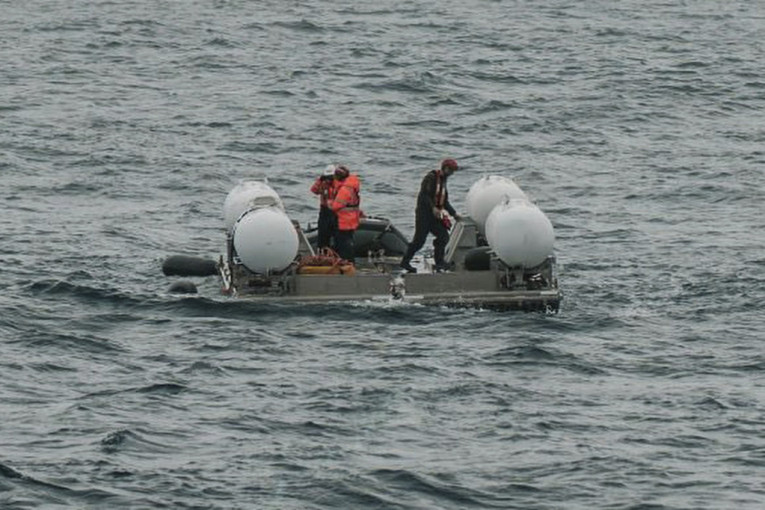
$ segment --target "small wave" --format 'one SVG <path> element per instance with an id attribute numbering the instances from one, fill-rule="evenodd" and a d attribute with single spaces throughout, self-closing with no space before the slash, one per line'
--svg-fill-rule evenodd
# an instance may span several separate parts
<path id="1" fill-rule="evenodd" d="M 144 453 L 148 452 L 157 453 L 172 451 L 173 448 L 163 442 L 153 441 L 146 438 L 142 433 L 126 429 L 120 429 L 109 433 L 100 441 L 101 450 L 106 453 L 110 454 L 127 450 Z"/>
<path id="2" fill-rule="evenodd" d="M 239 45 L 223 37 L 218 36 L 213 38 L 209 40 L 204 43 L 206 46 L 228 48 L 235 48 Z"/>
<path id="3" fill-rule="evenodd" d="M 355 4 L 350 7 L 342 7 L 338 8 L 337 13 L 358 16 L 386 16 L 390 14 L 400 14 L 408 12 L 417 12 L 416 9 L 410 9 L 402 8 L 402 6 L 398 6 L 394 9 L 388 9 L 383 5 L 379 5 L 375 7 L 367 7 Z"/>
<path id="4" fill-rule="evenodd" d="M 595 36 L 598 37 L 625 37 L 631 35 L 630 32 L 614 28 L 607 28 L 596 31 Z"/>
<path id="5" fill-rule="evenodd" d="M 127 26 L 150 27 L 158 27 L 162 26 L 162 23 L 157 21 L 156 19 L 146 18 L 135 18 L 122 21 L 119 25 Z"/>
<path id="6" fill-rule="evenodd" d="M 702 68 L 706 68 L 711 66 L 710 62 L 706 61 L 689 61 L 685 62 L 680 62 L 673 67 L 680 69 L 689 69 Z"/>
<path id="7" fill-rule="evenodd" d="M 141 306 L 156 311 L 162 311 L 177 315 L 191 317 L 208 317 L 245 320 L 249 322 L 267 322 L 278 320 L 322 317 L 326 321 L 346 322 L 348 318 L 348 306 L 353 308 L 354 320 L 376 324 L 404 324 L 409 325 L 430 324 L 443 318 L 444 308 L 425 305 L 418 303 L 385 299 L 375 300 L 361 300 L 350 302 L 333 302 L 309 304 L 301 303 L 277 303 L 240 298 L 223 297 L 212 298 L 201 295 L 183 296 L 168 294 L 163 301 L 146 300 Z M 474 309 L 466 309 L 463 313 L 474 313 Z M 312 333 L 308 332 L 306 337 L 310 338 Z"/>
<path id="8" fill-rule="evenodd" d="M 526 83 L 526 80 L 512 74 L 506 74 L 482 72 L 475 72 L 470 75 L 478 80 L 509 85 L 521 85 Z"/>
<path id="9" fill-rule="evenodd" d="M 206 361 L 196 361 L 190 366 L 182 370 L 182 373 L 189 374 L 198 374 L 223 375 L 225 374 L 225 370 L 214 364 Z"/>
<path id="10" fill-rule="evenodd" d="M 477 107 L 474 111 L 475 114 L 489 113 L 502 111 L 514 108 L 518 105 L 511 102 L 508 102 L 496 100 L 491 100 L 484 103 Z"/>
<path id="11" fill-rule="evenodd" d="M 716 399 L 711 397 L 707 397 L 697 403 L 699 407 L 710 410 L 721 410 L 728 409 L 728 406 Z"/>
<path id="12" fill-rule="evenodd" d="M 457 485 L 452 481 L 441 480 L 411 471 L 403 469 L 379 469 L 372 472 L 371 476 L 387 486 L 391 486 L 407 494 L 417 493 L 430 499 L 429 503 L 435 506 L 459 504 L 463 507 L 488 508 L 499 508 L 500 506 L 492 504 L 490 496 L 483 492 Z"/>
<path id="13" fill-rule="evenodd" d="M 139 393 L 155 393 L 164 394 L 175 395 L 182 392 L 188 388 L 184 385 L 173 383 L 157 383 L 159 384 L 154 384 L 143 387 L 136 390 Z"/>
<path id="14" fill-rule="evenodd" d="M 167 295 L 168 300 L 158 305 L 160 310 L 174 313 L 182 316 L 239 319 L 259 322 L 273 319 L 288 318 L 312 310 L 312 308 L 298 305 L 250 301 L 246 299 L 228 298 L 211 299 L 200 295 L 178 297 L 174 295 Z"/>
<path id="15" fill-rule="evenodd" d="M 205 127 L 216 128 L 228 128 L 232 127 L 232 123 L 224 121 L 213 121 L 205 123 L 204 124 Z"/>
<path id="16" fill-rule="evenodd" d="M 71 182 L 52 190 L 55 194 L 66 195 L 79 195 L 84 194 L 86 195 L 96 193 L 102 190 L 104 187 L 92 182 Z"/>
<path id="17" fill-rule="evenodd" d="M 17 488 L 1 482 L 3 478 L 15 484 L 19 484 L 19 488 L 32 489 L 35 493 L 34 498 L 37 502 L 33 507 L 38 507 L 39 503 L 48 504 L 64 507 L 75 508 L 104 503 L 115 498 L 115 494 L 99 489 L 73 489 L 65 486 L 44 481 L 25 474 L 5 464 L 0 461 L 0 493 Z M 5 506 L 2 508 L 13 508 Z"/>
<path id="18" fill-rule="evenodd" d="M 23 474 L 8 466 L 0 462 L 0 476 L 11 479 L 20 479 L 27 478 Z"/>
<path id="19" fill-rule="evenodd" d="M 123 444 L 128 436 L 128 430 L 118 430 L 120 431 L 111 432 L 105 437 L 101 440 L 101 445 L 102 449 L 108 453 L 111 453 L 118 450 L 119 446 Z"/>
<path id="20" fill-rule="evenodd" d="M 106 338 L 80 332 L 76 333 L 66 333 L 59 331 L 52 331 L 40 330 L 27 336 L 22 342 L 26 344 L 37 348 L 46 347 L 68 350 L 70 353 L 74 351 L 91 353 L 121 353 L 126 351 L 123 348 Z M 51 371 L 51 367 L 55 365 L 57 371 L 66 370 L 74 370 L 56 365 L 44 364 L 40 370 Z"/>
<path id="21" fill-rule="evenodd" d="M 87 393 L 79 398 L 86 399 L 130 393 L 169 395 L 176 395 L 186 390 L 186 386 L 175 383 L 156 383 L 144 386 L 136 387 L 109 389 L 100 390 L 95 392 Z"/>
<path id="22" fill-rule="evenodd" d="M 37 363 L 30 365 L 30 368 L 36 371 L 41 372 L 75 372 L 78 370 L 70 366 L 66 366 L 55 363 L 47 362 L 45 363 Z"/>
<path id="23" fill-rule="evenodd" d="M 499 359 L 509 358 L 521 360 L 532 360 L 537 361 L 542 360 L 547 361 L 555 359 L 557 357 L 551 352 L 539 347 L 527 345 L 522 345 L 503 349 L 494 355 L 494 358 L 501 358 Z"/>
<path id="24" fill-rule="evenodd" d="M 29 284 L 25 287 L 33 295 L 38 296 L 55 298 L 63 296 L 67 296 L 77 298 L 92 303 L 119 305 L 125 309 L 126 306 L 137 306 L 141 305 L 154 306 L 151 302 L 140 298 L 131 296 L 121 291 L 111 288 L 101 288 L 65 280 L 44 279 Z"/>
<path id="25" fill-rule="evenodd" d="M 251 153 L 263 153 L 272 154 L 279 153 L 283 148 L 275 142 L 264 141 L 256 142 L 233 141 L 223 145 L 222 150 L 229 151 Z M 262 93 L 268 94 L 290 96 L 294 94 L 286 90 L 267 90 Z"/>
<path id="26" fill-rule="evenodd" d="M 607 373 L 602 369 L 589 363 L 585 362 L 570 354 L 555 353 L 537 346 L 529 345 L 522 345 L 502 349 L 486 360 L 488 365 L 548 365 L 557 367 L 565 370 L 571 372 L 588 375 L 599 375 Z"/>
<path id="27" fill-rule="evenodd" d="M 79 20 L 74 20 L 73 18 L 66 21 L 62 21 L 50 22 L 36 25 L 34 28 L 26 29 L 24 31 L 55 32 L 82 31 L 89 30 L 96 28 L 98 22 L 96 19 L 86 20 L 81 19 Z"/>
<path id="28" fill-rule="evenodd" d="M 381 508 L 395 508 L 399 507 L 395 499 L 363 484 L 346 481 L 339 483 L 332 491 L 343 497 L 338 499 L 336 503 L 331 500 L 327 502 L 333 507 Z"/>
<path id="29" fill-rule="evenodd" d="M 298 21 L 281 22 L 277 22 L 273 23 L 274 26 L 296 31 L 301 32 L 322 32 L 324 29 L 320 26 L 316 24 L 305 19 L 302 19 Z"/>
<path id="30" fill-rule="evenodd" d="M 425 81 L 418 78 L 403 78 L 395 80 L 388 80 L 373 83 L 365 82 L 354 85 L 355 88 L 379 92 L 380 91 L 390 91 L 420 94 L 429 93 L 433 91 L 432 86 Z"/>
<path id="31" fill-rule="evenodd" d="M 281 420 L 267 419 L 260 419 L 261 427 L 265 427 L 269 430 L 289 431 L 303 437 L 320 437 L 324 438 L 343 437 L 347 437 L 351 435 L 355 432 L 353 428 L 341 426 L 333 420 L 325 422 L 313 419 L 304 419 L 301 421 L 293 422 Z"/>

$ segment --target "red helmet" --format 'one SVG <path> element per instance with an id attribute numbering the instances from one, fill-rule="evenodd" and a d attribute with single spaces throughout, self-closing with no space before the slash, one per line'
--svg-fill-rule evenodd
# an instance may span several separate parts
<path id="1" fill-rule="evenodd" d="M 453 171 L 457 171 L 459 167 L 455 159 L 444 159 L 441 163 L 441 170 L 445 170 L 449 169 Z"/>

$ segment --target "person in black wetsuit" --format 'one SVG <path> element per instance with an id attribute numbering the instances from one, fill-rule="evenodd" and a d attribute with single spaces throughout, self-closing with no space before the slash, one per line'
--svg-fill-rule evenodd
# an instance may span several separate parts
<path id="1" fill-rule="evenodd" d="M 411 260 L 416 252 L 421 249 L 425 242 L 428 234 L 432 233 L 435 237 L 433 242 L 435 267 L 439 272 L 447 269 L 444 259 L 446 245 L 449 239 L 449 230 L 451 223 L 448 215 L 459 221 L 459 216 L 449 202 L 448 198 L 447 181 L 448 177 L 458 170 L 458 163 L 453 159 L 446 159 L 441 162 L 440 169 L 429 171 L 423 179 L 417 199 L 415 229 L 415 233 L 406 253 L 400 263 L 400 267 L 409 272 L 417 272 L 411 264 Z"/>

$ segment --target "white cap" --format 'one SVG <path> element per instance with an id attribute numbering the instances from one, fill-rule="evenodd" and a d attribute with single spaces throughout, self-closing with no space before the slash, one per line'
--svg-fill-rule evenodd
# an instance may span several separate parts
<path id="1" fill-rule="evenodd" d="M 328 177 L 329 176 L 334 176 L 336 165 L 334 164 L 329 164 L 324 170 L 322 174 L 322 176 Z"/>

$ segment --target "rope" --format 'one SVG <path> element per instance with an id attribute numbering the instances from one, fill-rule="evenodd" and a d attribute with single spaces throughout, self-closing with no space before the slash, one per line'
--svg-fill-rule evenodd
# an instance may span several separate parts
<path id="1" fill-rule="evenodd" d="M 335 251 L 330 248 L 321 248 L 317 255 L 307 255 L 302 257 L 299 262 L 297 268 L 299 269 L 306 266 L 337 267 L 346 266 L 352 263 L 340 257 Z"/>

